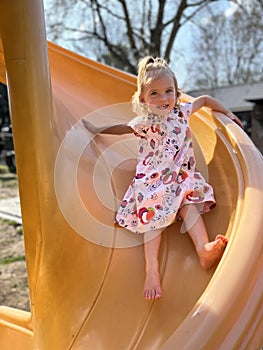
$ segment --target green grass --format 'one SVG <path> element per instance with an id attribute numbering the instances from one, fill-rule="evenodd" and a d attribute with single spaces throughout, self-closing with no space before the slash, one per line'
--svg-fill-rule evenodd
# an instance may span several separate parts
<path id="1" fill-rule="evenodd" d="M 0 226 L 2 223 L 2 225 L 6 224 L 4 225 L 12 226 L 16 231 L 17 235 L 18 235 L 22 236 L 23 234 L 23 226 L 19 223 L 15 222 L 17 221 L 11 220 L 0 218 Z"/>
<path id="2" fill-rule="evenodd" d="M 5 174 L 1 174 L 0 172 L 0 182 L 2 185 L 2 187 L 9 188 L 16 188 L 17 186 L 17 176 L 14 174 L 9 174 L 11 173 Z"/>
<path id="3" fill-rule="evenodd" d="M 8 171 L 8 167 L 5 165 L 0 164 L 0 174 L 6 174 L 10 171 Z"/>
<path id="4" fill-rule="evenodd" d="M 9 219 L 0 218 L 0 223 L 4 223 L 10 226 L 14 226 L 12 227 L 16 228 L 21 226 L 21 224 L 17 223 L 15 220 Z"/>
<path id="5" fill-rule="evenodd" d="M 25 261 L 25 255 L 19 255 L 17 256 L 9 257 L 5 257 L 1 259 L 0 260 L 0 265 L 6 265 L 14 262 L 21 261 Z"/>

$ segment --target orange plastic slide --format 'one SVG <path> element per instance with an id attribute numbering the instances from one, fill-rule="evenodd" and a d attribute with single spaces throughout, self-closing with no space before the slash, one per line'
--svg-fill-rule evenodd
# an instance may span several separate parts
<path id="1" fill-rule="evenodd" d="M 227 249 L 217 268 L 208 272 L 200 267 L 192 244 L 182 225 L 177 223 L 168 228 L 163 235 L 160 256 L 163 296 L 161 300 L 151 302 L 143 300 L 144 264 L 142 239 L 113 225 L 114 214 L 121 198 L 134 173 L 136 149 L 136 139 L 131 136 L 98 135 L 94 138 L 82 125 L 80 119 L 85 117 L 98 125 L 128 120 L 132 117 L 129 101 L 135 87 L 135 77 L 84 58 L 51 44 L 47 51 L 42 1 L 32 0 L 2 0 L 0 4 L 0 76 L 2 82 L 8 82 L 19 184 L 31 305 L 31 313 L 0 306 L 0 350 L 84 350 L 88 349 L 101 350 L 172 350 L 259 350 L 263 343 L 263 215 L 263 164 L 261 155 L 243 131 L 223 115 L 211 115 L 206 109 L 194 116 L 191 121 L 199 167 L 215 188 L 218 207 L 204 217 L 212 238 L 219 232 L 230 238 Z"/>

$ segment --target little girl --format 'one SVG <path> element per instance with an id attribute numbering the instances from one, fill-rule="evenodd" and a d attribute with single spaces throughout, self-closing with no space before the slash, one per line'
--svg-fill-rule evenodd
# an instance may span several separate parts
<path id="1" fill-rule="evenodd" d="M 139 64 L 137 84 L 137 90 L 133 97 L 133 103 L 139 115 L 126 124 L 121 124 L 112 126 L 98 127 L 83 119 L 84 126 L 94 133 L 115 134 L 134 133 L 139 139 L 138 163 L 135 176 L 122 201 L 116 216 L 116 222 L 121 226 L 135 233 L 144 233 L 144 244 L 146 275 L 144 289 L 144 297 L 151 300 L 160 298 L 162 294 L 158 263 L 158 255 L 162 231 L 178 219 L 184 220 L 188 232 L 193 242 L 201 264 L 206 270 L 217 264 L 221 258 L 227 244 L 227 239 L 221 235 L 217 235 L 214 241 L 209 242 L 208 235 L 201 214 L 210 210 L 215 206 L 215 201 L 212 187 L 205 180 L 201 173 L 197 171 L 194 156 L 189 121 L 190 116 L 204 106 L 225 114 L 242 127 L 240 120 L 216 100 L 208 96 L 201 96 L 187 103 L 180 103 L 180 93 L 175 75 L 163 59 L 147 56 Z"/>

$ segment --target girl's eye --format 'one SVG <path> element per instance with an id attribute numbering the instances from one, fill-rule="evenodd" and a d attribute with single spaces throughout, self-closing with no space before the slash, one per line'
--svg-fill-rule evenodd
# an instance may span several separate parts
<path id="1" fill-rule="evenodd" d="M 173 89 L 169 89 L 168 88 L 167 93 L 173 93 Z"/>
<path id="2" fill-rule="evenodd" d="M 152 93 L 151 91 L 151 96 L 154 96 L 158 94 L 156 93 L 158 92 L 154 91 Z"/>

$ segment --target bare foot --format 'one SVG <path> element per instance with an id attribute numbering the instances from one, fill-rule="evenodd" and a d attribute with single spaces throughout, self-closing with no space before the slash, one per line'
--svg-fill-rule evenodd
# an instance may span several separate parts
<path id="1" fill-rule="evenodd" d="M 147 300 L 153 300 L 160 299 L 162 295 L 162 292 L 160 282 L 159 273 L 155 271 L 149 271 L 146 275 L 145 283 L 144 288 L 144 298 Z"/>
<path id="2" fill-rule="evenodd" d="M 217 235 L 214 241 L 205 244 L 204 249 L 200 250 L 198 253 L 201 265 L 206 269 L 209 269 L 213 267 L 217 264 L 218 264 L 223 254 L 225 249 L 228 242 L 228 239 L 222 235 Z"/>

